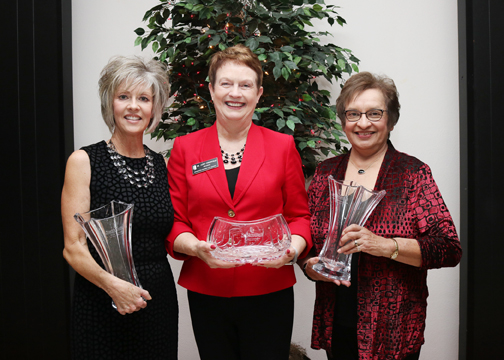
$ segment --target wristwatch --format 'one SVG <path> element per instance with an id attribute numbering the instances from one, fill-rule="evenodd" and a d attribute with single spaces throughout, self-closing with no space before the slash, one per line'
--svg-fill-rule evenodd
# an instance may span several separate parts
<path id="1" fill-rule="evenodd" d="M 396 259 L 399 253 L 399 251 L 398 244 L 395 238 L 391 238 L 391 240 L 393 240 L 395 244 L 396 250 L 390 255 L 390 259 Z"/>

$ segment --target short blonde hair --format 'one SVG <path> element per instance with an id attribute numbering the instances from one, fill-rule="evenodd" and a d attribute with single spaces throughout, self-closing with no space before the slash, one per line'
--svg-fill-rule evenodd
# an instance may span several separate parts
<path id="1" fill-rule="evenodd" d="M 152 90 L 153 98 L 152 118 L 146 131 L 148 133 L 154 131 L 161 119 L 166 104 L 169 98 L 170 86 L 166 67 L 161 62 L 154 60 L 145 60 L 137 56 L 116 56 L 111 58 L 100 74 L 99 85 L 99 94 L 101 102 L 101 110 L 102 116 L 112 134 L 115 127 L 113 104 L 114 96 L 119 87 L 123 84 L 127 89 L 143 86 Z"/>

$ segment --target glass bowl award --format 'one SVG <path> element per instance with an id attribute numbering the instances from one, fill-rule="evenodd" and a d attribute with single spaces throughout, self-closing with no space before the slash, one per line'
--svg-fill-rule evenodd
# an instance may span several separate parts
<path id="1" fill-rule="evenodd" d="M 253 221 L 232 221 L 219 217 L 215 217 L 208 231 L 207 242 L 216 245 L 216 249 L 212 251 L 212 255 L 216 258 L 224 261 L 236 263 L 253 263 L 274 260 L 282 256 L 290 246 L 291 240 L 291 235 L 290 230 L 284 218 L 280 213 L 273 216 Z"/>

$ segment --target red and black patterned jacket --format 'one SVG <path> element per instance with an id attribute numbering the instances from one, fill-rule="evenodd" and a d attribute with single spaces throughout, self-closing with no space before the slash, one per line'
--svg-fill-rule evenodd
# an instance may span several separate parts
<path id="1" fill-rule="evenodd" d="M 402 359 L 405 355 L 419 351 L 424 341 L 424 334 L 428 291 L 426 281 L 427 269 L 456 266 L 461 259 L 462 251 L 453 221 L 428 166 L 415 158 L 395 150 L 389 141 L 389 148 L 380 169 L 374 190 L 387 190 L 385 195 L 364 226 L 377 235 L 388 238 L 395 237 L 413 238 L 417 240 L 421 248 L 422 263 L 420 268 L 400 263 L 385 257 L 376 257 L 362 252 L 359 258 L 357 307 L 358 311 L 357 334 L 360 360 Z M 339 180 L 344 179 L 349 153 L 323 161 L 318 167 L 308 190 L 312 237 L 317 254 L 321 251 L 327 232 L 330 206 L 327 176 L 332 175 Z M 333 283 L 317 282 L 311 348 L 331 350 L 332 326 L 336 297 Z"/>

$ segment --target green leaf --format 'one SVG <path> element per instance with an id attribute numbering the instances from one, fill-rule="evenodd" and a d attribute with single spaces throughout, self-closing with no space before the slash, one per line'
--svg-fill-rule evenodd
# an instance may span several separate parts
<path id="1" fill-rule="evenodd" d="M 202 4 L 199 4 L 195 5 L 192 9 L 193 12 L 199 12 L 205 8 L 206 7 Z"/>
<path id="2" fill-rule="evenodd" d="M 276 122 L 276 123 L 278 130 L 280 130 L 285 127 L 286 123 L 284 119 L 278 119 Z"/>
<path id="3" fill-rule="evenodd" d="M 302 122 L 297 116 L 291 115 L 288 117 L 288 121 L 292 121 L 293 123 L 297 123 L 302 124 Z"/>
<path id="4" fill-rule="evenodd" d="M 322 6 L 318 5 L 320 4 L 317 4 L 313 5 L 313 10 L 319 12 L 323 10 Z"/>
<path id="5" fill-rule="evenodd" d="M 149 38 L 143 38 L 141 41 L 140 46 L 141 44 L 141 49 L 144 50 L 147 46 L 150 41 L 149 42 Z"/>
<path id="6" fill-rule="evenodd" d="M 308 146 L 312 148 L 315 148 L 316 146 L 316 144 L 314 140 L 309 140 L 307 143 Z"/>
<path id="7" fill-rule="evenodd" d="M 216 36 L 214 37 L 211 38 L 213 39 L 209 42 L 209 46 L 215 46 L 219 44 L 221 40 L 220 37 Z M 191 38 L 187 38 L 190 40 L 191 40 Z"/>
<path id="8" fill-rule="evenodd" d="M 353 55 L 352 54 L 349 58 L 349 60 L 354 62 L 358 63 L 361 61 Z"/>
<path id="9" fill-rule="evenodd" d="M 351 65 L 353 70 L 358 73 L 359 71 L 359 69 L 357 65 L 353 63 Z"/>
<path id="10" fill-rule="evenodd" d="M 142 37 L 139 36 L 135 39 L 134 46 L 136 46 L 140 45 L 142 41 Z"/>
<path id="11" fill-rule="evenodd" d="M 209 19 L 211 17 L 211 13 L 213 8 L 209 7 L 207 7 L 202 10 L 199 15 L 199 19 Z"/>
<path id="12" fill-rule="evenodd" d="M 258 48 L 259 42 L 256 37 L 252 37 L 248 39 L 247 39 L 244 45 L 248 47 L 253 51 Z"/>
<path id="13" fill-rule="evenodd" d="M 276 81 L 282 74 L 282 67 L 280 66 L 275 66 L 273 70 L 273 74 L 275 78 Z"/>
<path id="14" fill-rule="evenodd" d="M 280 48 L 280 51 L 285 52 L 292 52 L 296 50 L 293 47 L 289 46 L 284 46 Z"/>
<path id="15" fill-rule="evenodd" d="M 276 63 L 275 64 L 281 63 L 282 59 L 282 53 L 278 52 L 272 52 L 274 53 L 270 53 L 269 56 L 272 61 Z"/>
<path id="16" fill-rule="evenodd" d="M 138 28 L 134 30 L 135 33 L 139 36 L 140 36 L 144 35 L 145 31 L 143 28 Z"/>
<path id="17" fill-rule="evenodd" d="M 272 41 L 269 37 L 265 36 L 260 36 L 255 38 L 257 39 L 259 43 L 272 43 Z"/>
<path id="18" fill-rule="evenodd" d="M 153 42 L 152 45 L 152 49 L 154 53 L 156 53 L 159 47 L 159 43 L 157 42 Z"/>
<path id="19" fill-rule="evenodd" d="M 273 112 L 281 118 L 285 117 L 284 116 L 284 115 L 283 111 L 278 108 L 273 108 Z"/>
<path id="20" fill-rule="evenodd" d="M 308 94 L 302 94 L 303 101 L 311 101 L 312 99 L 312 97 Z"/>
<path id="21" fill-rule="evenodd" d="M 290 69 L 298 69 L 298 66 L 292 61 L 284 61 L 284 64 Z"/>
<path id="22" fill-rule="evenodd" d="M 196 122 L 195 118 L 189 118 L 187 121 L 187 125 L 191 126 L 195 124 Z"/>
<path id="23" fill-rule="evenodd" d="M 285 67 L 283 67 L 281 71 L 282 75 L 286 81 L 288 81 L 290 74 L 291 73 L 289 68 Z"/>
<path id="24" fill-rule="evenodd" d="M 295 128 L 295 125 L 293 121 L 291 120 L 287 120 L 286 123 L 287 127 L 291 129 L 293 132 Z"/>
<path id="25" fill-rule="evenodd" d="M 342 69 L 345 69 L 346 65 L 346 61 L 345 60 L 340 58 L 340 60 L 339 58 L 337 62 L 338 66 Z"/>

